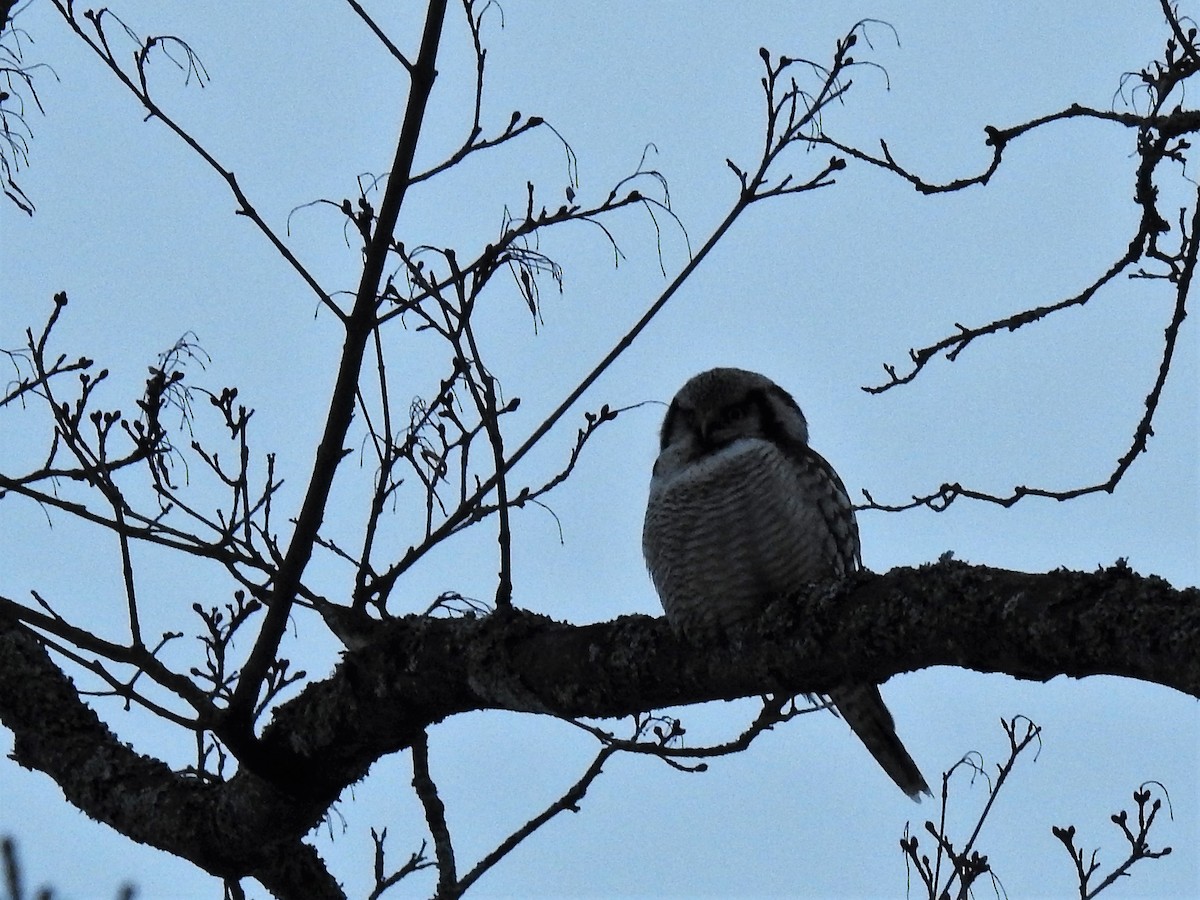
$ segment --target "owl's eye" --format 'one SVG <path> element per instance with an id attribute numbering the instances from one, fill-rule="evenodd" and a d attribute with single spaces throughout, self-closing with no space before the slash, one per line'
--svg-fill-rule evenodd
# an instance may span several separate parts
<path id="1" fill-rule="evenodd" d="M 750 413 L 750 404 L 747 402 L 742 402 L 723 408 L 720 418 L 720 425 L 725 426 L 733 425 L 745 420 Z"/>

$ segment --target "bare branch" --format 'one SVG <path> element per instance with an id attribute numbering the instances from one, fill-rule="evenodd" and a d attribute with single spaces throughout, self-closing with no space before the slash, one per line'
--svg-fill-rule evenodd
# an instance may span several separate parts
<path id="1" fill-rule="evenodd" d="M 1106 480 L 1080 487 L 1058 490 L 1018 485 L 1007 495 L 998 495 L 952 483 L 944 483 L 936 491 L 923 495 L 914 495 L 909 503 L 885 504 L 876 502 L 868 491 L 862 490 L 867 503 L 857 508 L 896 512 L 924 506 L 938 512 L 943 511 L 960 496 L 1009 507 L 1026 497 L 1034 496 L 1063 501 L 1099 492 L 1112 493 L 1138 456 L 1147 450 L 1148 440 L 1153 434 L 1153 420 L 1173 362 L 1180 328 L 1187 315 L 1187 301 L 1198 258 L 1198 236 L 1200 232 L 1200 194 L 1188 229 L 1183 231 L 1181 250 L 1177 257 L 1181 262 L 1176 282 L 1176 298 L 1171 318 L 1164 332 L 1163 349 L 1155 381 L 1144 402 L 1145 411 L 1135 428 L 1129 450 L 1120 458 Z M 1107 276 L 1092 287 L 1097 289 Z"/>
<path id="2" fill-rule="evenodd" d="M 346 338 L 326 422 L 310 480 L 291 541 L 273 586 L 273 599 L 260 635 L 245 665 L 230 707 L 230 715 L 246 741 L 251 736 L 251 713 L 263 679 L 272 662 L 285 629 L 290 609 L 314 546 L 336 471 L 345 454 L 344 442 L 351 423 L 362 362 L 370 334 L 376 326 L 376 305 L 387 255 L 392 244 L 395 227 L 410 181 L 411 169 L 427 103 L 436 75 L 436 59 L 446 8 L 446 0 L 431 0 L 393 165 L 364 264 L 354 305 L 346 320 Z"/>
<path id="3" fill-rule="evenodd" d="M 404 864 L 396 872 L 385 874 L 384 845 L 387 835 L 386 827 L 378 832 L 372 827 L 371 835 L 374 846 L 374 873 L 375 885 L 368 897 L 368 900 L 377 900 L 387 890 L 414 872 L 436 865 L 425 857 L 427 842 L 422 840 L 420 848 L 411 854 Z"/>
<path id="4" fill-rule="evenodd" d="M 984 825 L 990 814 L 1019 757 L 1034 743 L 1041 747 L 1040 727 L 1022 715 L 1009 721 L 1002 719 L 1000 723 L 1007 736 L 1009 744 L 1007 758 L 997 767 L 998 775 L 993 783 L 977 753 L 969 753 L 943 774 L 939 822 L 925 822 L 925 829 L 934 839 L 936 848 L 933 860 L 920 852 L 918 837 L 910 834 L 908 826 L 900 843 L 908 870 L 917 872 L 930 900 L 950 897 L 956 881 L 958 885 L 953 896 L 965 900 L 974 895 L 974 882 L 984 875 L 989 875 L 995 885 L 1000 885 L 987 857 L 975 849 Z M 948 819 L 951 780 L 961 770 L 966 770 L 973 784 L 976 775 L 987 780 L 987 798 L 977 817 L 972 831 L 961 850 L 956 848 L 949 832 Z M 1024 728 L 1024 734 L 1019 734 L 1019 722 Z"/>
<path id="5" fill-rule="evenodd" d="M 462 889 L 458 886 L 453 846 L 445 817 L 445 809 L 429 770 L 428 743 L 427 735 L 423 732 L 412 744 L 413 773 L 412 786 L 422 804 L 434 844 L 438 870 L 438 885 L 436 897 L 440 900 L 453 900 L 462 893 Z"/>
<path id="6" fill-rule="evenodd" d="M 313 291 L 324 306 L 340 318 L 346 317 L 330 296 L 261 216 L 242 189 L 234 173 L 222 166 L 214 156 L 159 106 L 149 95 L 146 70 L 150 50 L 172 42 L 184 49 L 188 62 L 187 77 L 195 73 L 201 84 L 208 79 L 198 59 L 185 42 L 172 36 L 150 37 L 143 41 L 110 11 L 105 9 L 98 12 L 85 11 L 83 15 L 91 24 L 95 32 L 94 38 L 85 31 L 75 15 L 70 2 L 53 0 L 55 6 L 76 35 L 91 49 L 143 106 L 150 117 L 159 119 L 224 180 L 239 205 L 237 213 L 249 219 L 267 239 L 276 251 Z M 122 68 L 108 42 L 103 23 L 106 18 L 113 18 L 140 47 L 136 54 L 137 81 Z"/>
<path id="7" fill-rule="evenodd" d="M 293 866 L 316 864 L 298 844 L 345 787 L 358 781 L 378 757 L 415 744 L 430 725 L 458 712 L 486 707 L 573 716 L 604 717 L 715 699 L 825 691 L 849 678 L 879 682 L 900 671 L 926 665 L 953 665 L 1032 678 L 1107 673 L 1144 678 L 1200 696 L 1200 662 L 1191 653 L 1148 653 L 1146 648 L 1191 648 L 1200 633 L 1200 597 L 1119 567 L 1090 574 L 1062 572 L 1031 575 L 946 563 L 879 576 L 863 572 L 852 587 L 816 589 L 811 596 L 773 605 L 760 621 L 730 632 L 727 644 L 697 649 L 657 620 L 634 616 L 599 625 L 569 626 L 513 609 L 483 618 L 444 619 L 416 616 L 383 623 L 379 640 L 347 654 L 335 673 L 277 708 L 246 766 L 225 784 L 182 777 L 126 747 L 80 701 L 76 690 L 4 605 L 0 605 L 0 680 L 38 688 L 0 694 L 0 721 L 14 732 L 17 760 L 51 774 L 78 807 L 135 838 L 194 861 L 222 877 L 254 876 L 269 886 Z M 110 774 L 101 791 L 76 762 L 80 749 L 63 754 L 63 748 L 86 748 Z M 554 809 L 568 809 L 575 803 L 570 794 Z M 231 818 L 221 811 L 234 808 L 246 814 Z M 337 896 L 312 889 L 307 896 Z"/>
<path id="8" fill-rule="evenodd" d="M 581 777 L 559 798 L 514 832 L 479 862 L 458 884 L 458 893 L 462 893 L 519 844 L 556 816 L 565 811 L 579 812 L 579 804 L 594 781 L 601 774 L 604 764 L 616 752 L 616 748 L 603 747 Z"/>
<path id="9" fill-rule="evenodd" d="M 388 51 L 410 74 L 414 73 L 414 64 L 410 61 L 406 57 L 387 36 L 377 24 L 366 12 L 357 0 L 345 0 L 354 12 L 359 16 Z"/>

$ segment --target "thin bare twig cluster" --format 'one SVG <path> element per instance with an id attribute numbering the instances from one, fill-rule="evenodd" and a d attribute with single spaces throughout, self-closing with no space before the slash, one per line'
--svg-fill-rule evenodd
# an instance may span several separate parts
<path id="1" fill-rule="evenodd" d="M 978 852 L 980 834 L 1000 791 L 1008 780 L 1019 757 L 1032 746 L 1041 747 L 1040 726 L 1020 715 L 1010 721 L 1000 720 L 1009 742 L 1007 758 L 999 765 L 995 782 L 984 767 L 982 759 L 977 753 L 968 754 L 943 774 L 939 822 L 926 821 L 925 830 L 934 840 L 933 857 L 922 851 L 918 837 L 907 830 L 900 843 L 910 875 L 915 872 L 930 900 L 948 900 L 953 897 L 963 900 L 972 895 L 976 881 L 986 874 L 997 887 L 1001 883 L 990 867 L 987 855 Z M 950 795 L 950 781 L 962 769 L 972 778 L 981 777 L 987 780 L 987 799 L 969 836 L 961 848 L 956 847 L 948 832 L 947 817 Z"/>
<path id="2" fill-rule="evenodd" d="M 25 61 L 29 36 L 23 28 L 14 25 L 16 0 L 0 0 L 0 178 L 5 196 L 19 209 L 29 215 L 33 214 L 35 208 L 31 199 L 22 189 L 16 179 L 17 172 L 29 165 L 30 142 L 34 135 L 29 120 L 33 107 L 44 114 L 34 77 L 40 69 L 54 74 L 49 66 L 40 63 L 30 64 Z"/>
<path id="3" fill-rule="evenodd" d="M 1080 900 L 1090 900 L 1128 874 L 1131 868 L 1137 861 L 1159 859 L 1170 854 L 1173 850 L 1168 845 L 1157 850 L 1150 848 L 1149 834 L 1162 808 L 1163 798 L 1154 796 L 1155 789 L 1169 801 L 1164 788 L 1156 782 L 1150 782 L 1132 793 L 1137 813 L 1136 831 L 1130 827 L 1128 810 L 1123 810 L 1111 816 L 1111 820 L 1120 830 L 1129 847 L 1128 856 L 1106 874 L 1100 873 L 1099 849 L 1088 854 L 1075 844 L 1076 826 L 1054 827 L 1052 833 L 1065 847 L 1075 867 Z M 1097 884 L 1092 880 L 1103 874 Z"/>
<path id="4" fill-rule="evenodd" d="M 939 822 L 927 821 L 924 829 L 934 840 L 933 856 L 922 850 L 918 837 L 907 830 L 900 843 L 910 877 L 915 873 L 921 885 L 921 895 L 933 900 L 964 900 L 977 894 L 977 882 L 984 877 L 990 880 L 997 896 L 1006 896 L 1003 886 L 987 855 L 979 851 L 981 833 L 1000 792 L 1009 781 L 1018 759 L 1032 748 L 1041 746 L 1041 728 L 1025 717 L 1019 715 L 1010 721 L 1001 719 L 1001 725 L 1008 740 L 1007 757 L 997 767 L 995 781 L 984 767 L 981 757 L 977 753 L 968 754 L 943 775 Z M 1080 900 L 1090 900 L 1127 874 L 1134 863 L 1143 859 L 1158 859 L 1170 854 L 1171 848 L 1152 850 L 1147 838 L 1162 804 L 1161 798 L 1152 798 L 1152 791 L 1144 785 L 1133 793 L 1138 818 L 1136 831 L 1130 829 L 1126 810 L 1110 817 L 1121 830 L 1130 848 L 1130 854 L 1097 884 L 1091 884 L 1099 869 L 1096 850 L 1085 860 L 1086 853 L 1074 843 L 1075 827 L 1052 827 L 1052 835 L 1066 847 L 1075 866 Z M 961 770 L 965 771 L 973 782 L 977 776 L 987 781 L 987 798 L 965 843 L 957 848 L 949 832 L 947 821 L 950 796 L 950 781 Z"/>
<path id="5" fill-rule="evenodd" d="M 358 613 L 359 635 L 371 628 L 367 605 L 386 618 L 388 598 L 398 579 L 433 546 L 488 517 L 499 519 L 500 577 L 495 606 L 508 604 L 509 511 L 536 502 L 568 477 L 592 433 L 623 411 L 606 406 L 588 415 L 563 469 L 539 483 L 508 488 L 507 474 L 518 455 L 506 453 L 503 417 L 518 408 L 519 398 L 508 398 L 483 359 L 473 317 L 479 298 L 497 273 L 509 272 L 536 318 L 542 278 L 561 279 L 557 264 L 535 249 L 539 232 L 574 221 L 593 224 L 617 247 L 605 220 L 629 206 L 668 211 L 661 174 L 641 170 L 592 206 L 571 202 L 551 208 L 538 204 L 531 184 L 522 215 L 506 215 L 500 236 L 461 266 L 453 248 L 409 247 L 393 236 L 396 201 L 408 186 L 434 178 L 469 156 L 518 138 L 545 123 L 515 113 L 497 135 L 486 137 L 481 123 L 485 51 L 478 35 L 486 5 L 464 4 L 478 56 L 476 104 L 467 137 L 445 162 L 420 173 L 395 172 L 378 211 L 364 191 L 357 205 L 338 204 L 362 238 L 366 270 L 353 308 L 345 309 L 321 286 L 250 202 L 234 175 L 154 101 L 151 64 L 160 55 L 201 86 L 210 77 L 197 53 L 179 37 L 140 36 L 111 10 L 77 12 L 70 3 L 57 6 L 65 21 L 154 118 L 164 123 L 224 181 L 239 203 L 239 214 L 251 221 L 352 337 L 334 398 L 325 443 L 291 542 L 285 542 L 273 517 L 273 499 L 281 485 L 273 453 L 256 454 L 251 410 L 233 386 L 210 391 L 185 380 L 187 368 L 204 368 L 204 353 L 190 334 L 166 352 L 150 370 L 135 418 L 103 407 L 99 396 L 110 374 L 89 360 L 53 356 L 52 335 L 68 300 L 60 293 L 40 334 L 29 333 L 25 347 L 5 352 L 16 373 L 0 404 L 12 410 L 36 399 L 53 415 L 45 458 L 27 472 L 0 473 L 0 490 L 107 529 L 116 537 L 126 574 L 129 645 L 98 641 L 64 620 L 43 599 L 44 614 L 6 600 L 23 621 L 51 632 L 46 641 L 102 678 L 111 692 L 161 713 L 171 706 L 132 686 L 149 679 L 193 708 L 192 717 L 173 712 L 172 720 L 211 736 L 199 744 L 211 749 L 224 730 L 245 742 L 247 723 L 255 721 L 281 691 L 303 677 L 276 651 L 292 603 L 318 608 L 330 623 Z M 171 632 L 150 649 L 142 634 L 132 546 L 149 543 L 218 564 L 235 583 L 229 601 L 196 606 L 205 661 L 185 674 L 167 671 L 158 652 L 182 632 Z M 340 463 L 353 409 L 358 408 L 376 464 L 375 486 L 358 551 L 345 549 L 313 527 Z M 407 399 L 389 383 L 387 359 L 399 325 L 437 335 L 447 347 L 448 370 L 428 399 Z M 409 483 L 419 485 L 426 514 L 424 531 L 403 559 L 375 563 L 377 530 Z M 305 588 L 302 571 L 315 546 L 354 564 L 355 578 L 347 609 Z M 231 649 L 249 627 L 261 628 L 264 609 L 269 623 L 248 659 Z M 423 61 L 403 62 L 416 75 L 430 74 L 437 41 L 429 32 Z M 204 397 L 226 439 L 214 443 L 212 422 L 199 421 L 193 400 Z M 399 155 L 411 154 L 422 120 L 409 116 Z M 212 507 L 196 502 L 212 483 L 225 490 L 226 499 Z M 131 668 L 129 678 L 111 674 L 105 660 Z M 68 499 L 57 487 L 66 480 L 84 497 Z M 118 40 L 133 43 L 131 63 Z M 196 763 L 203 771 L 207 748 Z"/>
<path id="6" fill-rule="evenodd" d="M 1127 111 L 1103 110 L 1076 104 L 1007 128 L 985 127 L 986 142 L 993 154 L 988 166 L 980 173 L 943 183 L 931 183 L 898 161 L 884 140 L 877 154 L 848 146 L 824 133 L 814 139 L 850 157 L 896 174 L 924 194 L 947 193 L 990 182 L 1010 145 L 1059 122 L 1081 120 L 1108 122 L 1131 131 L 1132 194 L 1142 213 L 1125 252 L 1104 271 L 1074 295 L 1020 311 L 976 327 L 955 323 L 955 332 L 934 343 L 909 351 L 909 364 L 905 370 L 886 363 L 887 382 L 863 389 L 876 394 L 910 383 L 936 358 L 952 361 L 979 339 L 1032 325 L 1065 310 L 1084 306 L 1121 277 L 1161 280 L 1169 285 L 1176 298 L 1165 326 L 1158 372 L 1147 394 L 1144 413 L 1134 427 L 1130 445 L 1105 479 L 1064 490 L 1018 484 L 1008 494 L 997 494 L 956 483 L 943 483 L 938 489 L 897 504 L 880 502 L 864 489 L 865 508 L 897 512 L 922 506 L 941 512 L 960 497 L 1010 506 L 1031 495 L 1063 501 L 1098 492 L 1112 492 L 1138 456 L 1146 451 L 1159 401 L 1174 359 L 1179 329 L 1187 313 L 1187 302 L 1197 262 L 1200 233 L 1200 196 L 1175 211 L 1162 209 L 1161 191 L 1170 178 L 1191 182 L 1186 173 L 1195 135 L 1200 131 L 1200 112 L 1187 108 L 1187 87 L 1200 71 L 1200 48 L 1196 29 L 1169 0 L 1159 0 L 1170 31 L 1161 58 L 1124 77 L 1119 93 Z"/>
<path id="7" fill-rule="evenodd" d="M 203 353 L 187 335 L 160 356 L 147 377 L 143 396 L 135 400 L 136 418 L 100 404 L 99 394 L 110 374 L 87 358 L 70 359 L 51 350 L 54 329 L 69 302 L 61 292 L 40 334 L 27 330 L 25 347 L 5 352 L 16 373 L 0 401 L 0 409 L 41 405 L 50 416 L 43 457 L 26 471 L 0 473 L 0 496 L 7 493 L 39 504 L 49 515 L 66 514 L 109 532 L 114 537 L 124 576 L 128 645 L 113 644 L 64 619 L 46 599 L 34 594 L 42 613 L 5 601 L 25 621 L 50 633 L 43 639 L 102 679 L 108 692 L 167 716 L 168 706 L 135 686 L 143 674 L 200 710 L 221 696 L 227 684 L 220 661 L 226 643 L 257 607 L 239 602 L 241 613 L 206 645 L 211 667 L 206 684 L 170 670 L 159 660 L 162 647 L 182 634 L 170 631 L 150 646 L 143 635 L 134 561 L 134 544 L 157 546 L 217 564 L 239 584 L 239 596 L 259 594 L 261 576 L 271 568 L 270 506 L 276 483 L 268 459 L 266 483 L 260 488 L 251 485 L 251 462 L 246 426 L 250 412 L 233 406 L 231 390 L 211 400 L 228 428 L 235 452 L 233 465 L 223 462 L 220 451 L 193 444 L 194 456 L 229 493 L 228 503 L 210 511 L 190 505 L 184 483 L 172 478 L 172 467 L 184 452 L 171 443 L 171 435 L 190 428 L 194 413 L 183 381 L 186 364 L 204 361 Z M 195 728 L 196 721 L 170 711 L 169 720 Z M 206 622 L 210 635 L 216 619 Z M 178 413 L 178 425 L 168 417 Z"/>

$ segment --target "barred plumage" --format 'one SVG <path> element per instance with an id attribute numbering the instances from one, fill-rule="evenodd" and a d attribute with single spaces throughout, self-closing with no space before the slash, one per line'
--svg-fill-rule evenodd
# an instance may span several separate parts
<path id="1" fill-rule="evenodd" d="M 851 500 L 834 469 L 808 445 L 807 422 L 792 397 L 766 377 L 740 369 L 718 368 L 694 376 L 678 391 L 664 419 L 645 520 L 642 545 L 651 576 L 671 625 L 702 639 L 761 612 L 769 603 L 807 583 L 845 576 L 861 566 L 859 536 Z M 829 693 L 840 713 L 891 778 L 914 800 L 929 792 L 927 783 L 896 735 L 893 721 L 874 684 L 850 684 Z"/>

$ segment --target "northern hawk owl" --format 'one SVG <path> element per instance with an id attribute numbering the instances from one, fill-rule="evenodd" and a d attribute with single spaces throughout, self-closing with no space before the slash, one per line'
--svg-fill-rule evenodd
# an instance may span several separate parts
<path id="1" fill-rule="evenodd" d="M 859 535 L 852 504 L 838 475 L 824 458 L 809 447 L 806 418 L 792 397 L 768 378 L 739 368 L 716 368 L 692 377 L 674 397 L 661 428 L 660 451 L 653 469 L 642 544 L 650 574 L 670 623 L 678 630 L 703 639 L 758 614 L 772 601 L 789 596 L 806 584 L 844 577 L 861 566 Z M 928 785 L 896 734 L 893 720 L 874 684 L 848 684 L 830 692 L 830 700 L 890 777 L 914 800 L 929 792 Z"/>

